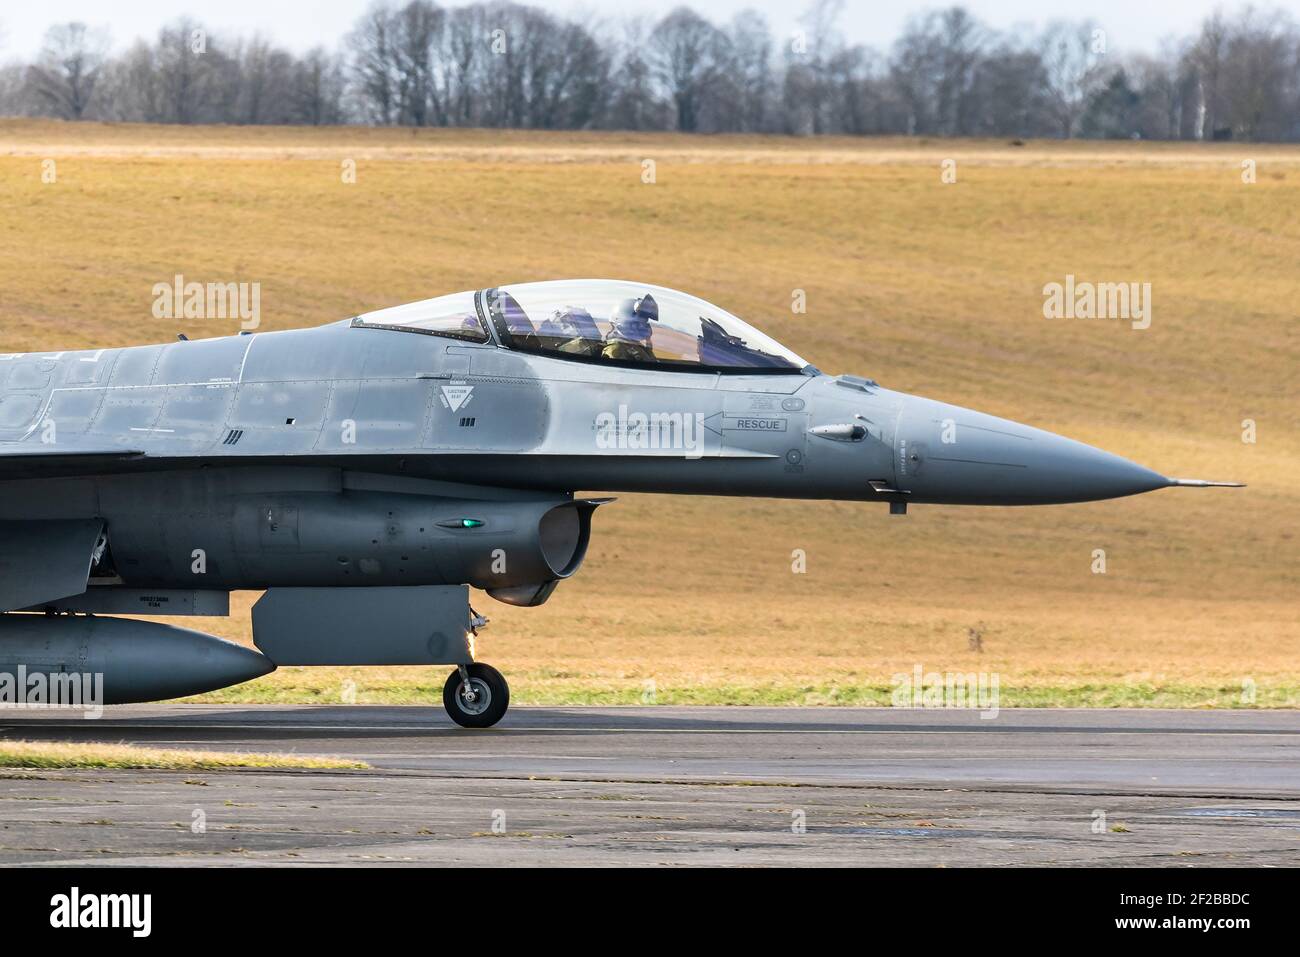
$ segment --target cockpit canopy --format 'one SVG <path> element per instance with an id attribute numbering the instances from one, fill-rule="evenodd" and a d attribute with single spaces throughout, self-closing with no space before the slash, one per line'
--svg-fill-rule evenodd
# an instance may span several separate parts
<path id="1" fill-rule="evenodd" d="M 354 325 L 407 330 L 483 343 L 494 341 L 507 348 L 570 360 L 701 371 L 781 373 L 802 371 L 809 366 L 803 359 L 733 315 L 698 298 L 671 289 L 632 282 L 600 280 L 565 280 L 519 284 L 451 295 L 365 314 L 354 320 Z"/>

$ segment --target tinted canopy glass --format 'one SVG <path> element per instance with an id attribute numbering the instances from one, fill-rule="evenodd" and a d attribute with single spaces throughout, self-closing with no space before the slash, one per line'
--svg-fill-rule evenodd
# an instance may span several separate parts
<path id="1" fill-rule="evenodd" d="M 568 280 L 503 286 L 485 291 L 483 304 L 503 343 L 514 349 L 579 360 L 665 367 L 797 373 L 808 365 L 802 358 L 736 317 L 696 297 L 662 287 L 629 282 L 597 280 Z"/>
<path id="2" fill-rule="evenodd" d="M 469 291 L 406 304 L 364 314 L 354 319 L 354 325 L 414 331 L 483 343 L 488 341 L 489 337 L 479 318 L 475 305 L 476 293 Z"/>

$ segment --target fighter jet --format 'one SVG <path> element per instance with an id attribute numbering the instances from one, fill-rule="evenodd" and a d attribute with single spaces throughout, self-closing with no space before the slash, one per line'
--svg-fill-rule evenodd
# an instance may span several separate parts
<path id="1" fill-rule="evenodd" d="M 155 700 L 201 693 L 252 679 L 284 665 L 453 665 L 442 695 L 449 716 L 465 728 L 494 726 L 509 707 L 506 678 L 477 658 L 477 637 L 487 620 L 469 606 L 470 587 L 508 605 L 539 606 L 584 563 L 596 510 L 613 499 L 577 494 L 582 490 L 849 500 L 881 503 L 900 516 L 913 504 L 1041 505 L 1113 498 L 1172 487 L 1233 484 L 1171 478 L 1107 452 L 1017 422 L 885 388 L 869 377 L 824 374 L 792 351 L 719 307 L 681 292 L 633 281 L 573 280 L 498 286 L 387 308 L 316 328 L 93 351 L 0 355 L 0 692 L 43 682 L 50 692 L 78 675 L 101 679 L 103 704 Z M 134 616 L 223 616 L 233 590 L 263 591 L 252 613 L 253 648 Z"/>

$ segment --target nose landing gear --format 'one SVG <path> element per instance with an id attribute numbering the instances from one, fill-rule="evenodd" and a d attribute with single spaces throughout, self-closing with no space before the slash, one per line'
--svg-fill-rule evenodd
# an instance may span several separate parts
<path id="1" fill-rule="evenodd" d="M 499 722 L 506 712 L 509 702 L 509 687 L 503 675 L 487 664 L 476 662 L 468 665 L 461 665 L 449 675 L 443 690 L 444 705 L 451 719 L 464 728 L 488 728 Z"/>

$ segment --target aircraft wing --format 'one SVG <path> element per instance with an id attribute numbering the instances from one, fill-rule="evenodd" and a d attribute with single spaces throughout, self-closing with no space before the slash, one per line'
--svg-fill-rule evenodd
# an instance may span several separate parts
<path id="1" fill-rule="evenodd" d="M 82 447 L 59 444 L 44 446 L 29 442 L 21 443 L 0 443 L 0 479 L 32 478 L 111 473 L 117 466 L 143 457 L 145 452 L 119 447 Z"/>

